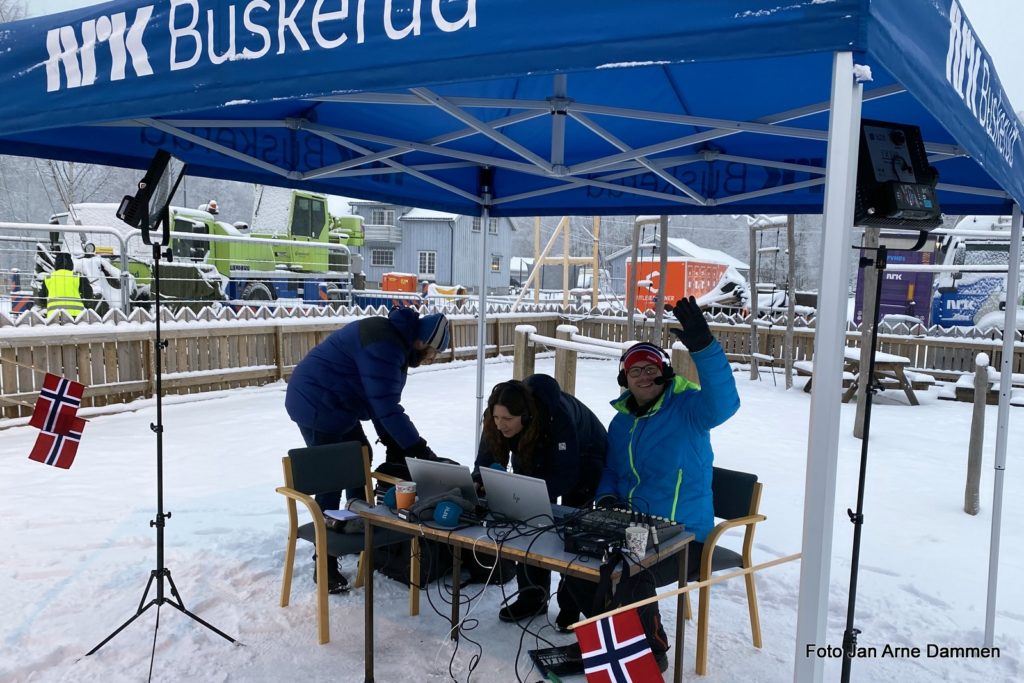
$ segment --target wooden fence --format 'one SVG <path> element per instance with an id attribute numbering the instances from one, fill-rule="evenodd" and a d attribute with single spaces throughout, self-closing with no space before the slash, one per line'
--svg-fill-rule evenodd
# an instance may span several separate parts
<path id="1" fill-rule="evenodd" d="M 0 409 L 4 418 L 28 417 L 46 371 L 87 384 L 83 407 L 103 406 L 152 396 L 155 388 L 155 322 L 141 309 L 127 318 L 119 312 L 102 320 L 85 318 L 58 328 L 32 313 L 21 317 L 16 324 L 0 320 Z M 166 343 L 162 375 L 165 394 L 186 394 L 265 384 L 287 378 L 305 354 L 328 335 L 368 311 L 319 311 L 249 310 L 194 313 L 186 309 L 173 315 L 165 311 L 161 334 Z M 973 370 L 976 353 L 987 352 L 993 367 L 999 368 L 1002 342 L 998 335 L 983 336 L 966 331 L 937 337 L 934 330 L 895 327 L 879 336 L 879 350 L 911 358 L 911 369 L 927 372 L 941 379 L 953 379 Z M 582 335 L 624 342 L 626 327 L 623 317 L 597 316 L 574 319 L 551 311 L 524 313 L 489 313 L 486 325 L 486 355 L 513 353 L 515 327 L 523 323 L 536 327 L 538 334 L 555 337 L 557 325 L 569 322 L 577 327 Z M 733 362 L 750 362 L 750 324 L 713 319 L 710 326 Z M 452 348 L 436 362 L 476 358 L 477 318 L 472 314 L 452 314 Z M 758 353 L 773 357 L 773 365 L 782 366 L 783 325 L 760 327 Z M 814 328 L 806 325 L 795 328 L 794 360 L 809 360 L 813 354 Z M 1024 374 L 1023 344 L 1017 339 L 1013 373 Z M 859 346 L 860 332 L 852 330 L 847 333 L 848 345 Z M 639 326 L 638 337 L 651 341 L 649 327 Z M 666 349 L 674 339 L 666 330 L 660 342 Z"/>
<path id="2" fill-rule="evenodd" d="M 120 324 L 98 323 L 61 326 L 59 334 L 50 324 L 0 328 L 0 409 L 4 418 L 28 417 L 40 389 L 45 371 L 60 375 L 87 385 L 83 407 L 103 406 L 153 396 L 155 388 L 155 323 L 135 320 L 144 316 L 133 314 L 133 320 L 124 319 Z M 358 317 L 333 315 L 292 318 L 267 312 L 247 316 L 181 321 L 168 314 L 161 326 L 161 338 L 167 343 L 162 355 L 162 383 L 165 395 L 188 394 L 264 384 L 288 378 L 296 364 L 325 337 Z M 559 319 L 551 314 L 498 314 L 486 320 L 486 355 L 511 354 L 516 325 L 528 323 L 553 334 Z M 451 315 L 451 348 L 434 362 L 442 362 L 477 357 L 477 319 L 473 316 Z"/>

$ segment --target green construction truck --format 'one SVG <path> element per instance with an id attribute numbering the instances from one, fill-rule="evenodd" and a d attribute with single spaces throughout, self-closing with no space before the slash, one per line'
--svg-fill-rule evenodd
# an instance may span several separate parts
<path id="1" fill-rule="evenodd" d="M 362 217 L 330 215 L 325 194 L 257 186 L 252 224 L 237 222 L 233 224 L 218 220 L 216 202 L 210 202 L 198 210 L 171 206 L 172 233 L 170 262 L 161 262 L 161 295 L 171 307 L 185 305 L 195 309 L 213 302 L 286 300 L 298 303 L 319 304 L 348 301 L 348 292 L 361 275 L 362 258 L 351 249 L 363 245 Z M 121 241 L 109 234 L 66 234 L 48 247 L 69 250 L 75 258 L 76 268 L 90 279 L 103 307 L 120 302 L 120 255 L 122 241 L 126 246 L 130 279 L 130 300 L 135 305 L 146 305 L 150 297 L 152 252 L 115 214 L 116 204 L 75 204 L 70 212 L 57 216 L 69 224 L 113 226 L 122 236 Z M 37 259 L 37 280 L 48 274 L 53 259 L 42 244 Z M 313 244 L 337 246 L 333 249 L 307 246 Z"/>
<path id="2" fill-rule="evenodd" d="M 349 248 L 363 245 L 362 218 L 357 216 L 331 216 L 325 195 L 302 191 L 257 186 L 252 225 L 219 222 L 207 211 L 176 209 L 173 216 L 173 232 L 200 235 L 218 235 L 238 238 L 228 241 L 174 239 L 171 244 L 174 254 L 181 259 L 212 264 L 225 279 L 224 291 L 230 300 L 267 301 L 281 299 L 300 300 L 306 303 L 321 303 L 348 299 L 348 292 L 362 268 L 361 256 Z M 338 245 L 339 249 L 316 248 L 309 244 Z"/>

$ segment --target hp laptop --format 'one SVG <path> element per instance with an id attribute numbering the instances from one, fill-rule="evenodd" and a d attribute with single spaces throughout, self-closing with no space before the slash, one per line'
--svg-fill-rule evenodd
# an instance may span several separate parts
<path id="1" fill-rule="evenodd" d="M 431 497 L 445 493 L 454 488 L 459 489 L 461 497 L 475 505 L 479 504 L 474 484 L 468 467 L 460 465 L 413 458 L 407 458 L 406 462 L 412 480 L 417 484 L 417 495 L 421 501 Z"/>
<path id="2" fill-rule="evenodd" d="M 491 468 L 481 468 L 480 472 L 486 492 L 487 505 L 492 516 L 517 521 L 521 521 L 535 527 L 551 526 L 553 519 L 558 520 L 549 500 L 547 486 L 544 480 Z M 559 510 L 559 517 L 563 516 L 562 510 Z"/>

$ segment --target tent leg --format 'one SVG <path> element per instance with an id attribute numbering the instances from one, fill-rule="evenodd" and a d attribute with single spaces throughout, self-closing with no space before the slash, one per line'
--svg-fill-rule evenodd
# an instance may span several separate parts
<path id="1" fill-rule="evenodd" d="M 849 255 L 851 247 L 860 116 L 863 86 L 855 80 L 852 52 L 838 52 L 834 55 L 830 121 L 828 139 L 822 248 L 822 280 L 820 285 L 814 362 L 815 373 L 810 410 L 802 550 L 794 674 L 794 682 L 822 681 L 824 660 L 807 654 L 808 645 L 825 646 L 826 624 L 834 516 L 843 352 L 845 343 Z"/>
<path id="2" fill-rule="evenodd" d="M 493 176 L 493 169 L 481 167 L 479 172 L 482 203 L 481 211 L 480 248 L 480 276 L 478 298 L 477 359 L 476 411 L 473 417 L 475 434 L 474 444 L 480 442 L 482 426 L 480 418 L 484 410 L 485 359 L 486 341 L 486 319 L 487 285 L 490 266 L 487 238 L 488 234 L 489 206 L 492 196 L 491 180 Z M 495 339 L 498 346 L 498 353 L 500 356 L 500 339 Z"/>
<path id="3" fill-rule="evenodd" d="M 1010 244 L 1010 255 L 1007 282 L 1007 292 L 1000 374 L 1000 390 L 998 407 L 994 473 L 993 511 L 991 527 L 985 630 L 985 645 L 992 648 L 994 641 L 994 628 L 1001 529 L 1001 521 L 1009 413 L 1009 401 L 1012 385 L 1013 360 L 1017 311 L 1015 303 L 1018 299 L 1020 273 L 1022 220 L 1021 206 L 1015 204 L 1013 209 Z"/>

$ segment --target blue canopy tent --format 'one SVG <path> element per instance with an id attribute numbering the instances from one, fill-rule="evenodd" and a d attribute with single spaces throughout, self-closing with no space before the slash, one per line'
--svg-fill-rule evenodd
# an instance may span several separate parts
<path id="1" fill-rule="evenodd" d="M 395 0 L 384 3 L 238 0 L 116 1 L 0 27 L 0 153 L 144 168 L 161 146 L 188 163 L 190 174 L 294 187 L 472 215 L 824 213 L 822 271 L 810 425 L 795 679 L 820 680 L 823 662 L 804 656 L 802 643 L 824 643 L 828 599 L 843 351 L 859 120 L 864 117 L 920 126 L 930 161 L 939 170 L 938 199 L 947 214 L 1014 214 L 1014 263 L 1019 263 L 1020 205 L 1024 198 L 1022 125 L 1009 107 L 992 63 L 955 0 L 801 0 L 781 6 L 750 0 L 639 0 L 624 4 L 576 0 Z M 1004 387 L 1008 387 L 1012 339 L 1004 347 Z M 476 400 L 482 403 L 484 378 L 481 353 Z M 486 230 L 481 235 L 481 270 L 487 253 Z M 1008 394 L 999 407 L 1005 425 Z M 1005 329 L 1014 329 L 1012 306 Z"/>

